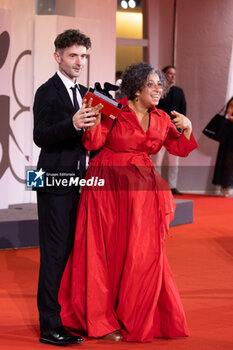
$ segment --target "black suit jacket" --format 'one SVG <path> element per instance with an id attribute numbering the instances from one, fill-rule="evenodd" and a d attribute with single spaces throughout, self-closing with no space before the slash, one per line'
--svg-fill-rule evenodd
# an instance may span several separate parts
<path id="1" fill-rule="evenodd" d="M 184 115 L 186 115 L 186 102 L 183 90 L 179 87 L 175 86 L 172 86 L 167 94 L 164 98 L 160 99 L 159 103 L 157 106 L 158 109 L 161 109 L 165 111 L 171 118 L 172 116 L 170 112 L 174 110 Z"/>
<path id="2" fill-rule="evenodd" d="M 34 128 L 33 135 L 35 144 L 42 149 L 41 150 L 37 167 L 49 173 L 75 173 L 76 176 L 82 177 L 85 171 L 85 164 L 86 152 L 81 141 L 82 131 L 77 131 L 73 125 L 72 118 L 75 112 L 72 102 L 64 84 L 57 74 L 56 74 L 41 86 L 38 89 L 35 95 L 33 110 L 34 114 Z M 39 191 L 65 192 L 69 191 L 71 187 L 49 187 L 40 188 Z M 84 97 L 87 91 L 86 87 L 79 85 L 81 96 Z"/>

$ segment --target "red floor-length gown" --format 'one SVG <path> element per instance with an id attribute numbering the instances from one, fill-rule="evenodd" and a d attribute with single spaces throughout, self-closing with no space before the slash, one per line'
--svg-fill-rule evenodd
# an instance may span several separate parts
<path id="1" fill-rule="evenodd" d="M 155 108 L 150 110 L 150 124 L 147 133 L 143 130 L 134 111 L 129 108 L 127 97 L 121 101 L 123 105 L 123 110 L 115 121 L 104 115 L 101 123 L 90 132 L 86 132 L 83 139 L 85 147 L 89 150 L 103 148 L 90 162 L 85 178 L 105 179 L 104 187 L 90 187 L 82 190 L 77 215 L 77 222 L 74 246 L 63 276 L 59 297 L 62 321 L 65 326 L 86 331 L 89 337 L 100 337 L 121 328 L 125 341 L 135 341 L 142 342 L 151 341 L 155 337 L 180 337 L 189 335 L 182 304 L 164 252 L 164 236 L 173 217 L 175 206 L 173 198 L 165 182 L 156 171 L 150 159 L 150 154 L 158 152 L 163 144 L 174 155 L 185 156 L 198 145 L 193 137 L 189 140 L 177 131 L 166 113 Z"/>

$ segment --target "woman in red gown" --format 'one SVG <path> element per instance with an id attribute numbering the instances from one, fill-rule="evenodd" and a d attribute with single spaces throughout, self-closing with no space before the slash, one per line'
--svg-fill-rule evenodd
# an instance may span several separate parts
<path id="1" fill-rule="evenodd" d="M 74 247 L 64 273 L 59 296 L 63 324 L 68 327 L 86 331 L 89 337 L 102 337 L 106 339 L 143 342 L 152 341 L 154 337 L 183 337 L 189 334 L 181 301 L 164 252 L 164 236 L 174 215 L 175 204 L 169 188 L 154 168 L 149 155 L 154 154 L 164 145 L 171 154 L 186 157 L 197 145 L 192 135 L 191 123 L 188 118 L 175 112 L 173 123 L 165 112 L 155 109 L 163 90 L 160 73 L 148 64 L 140 63 L 132 66 L 125 70 L 121 88 L 127 97 L 120 101 L 123 106 L 122 111 L 115 120 L 103 115 L 98 115 L 94 125 L 87 130 L 83 138 L 83 143 L 88 150 L 102 149 L 90 162 L 86 175 L 86 179 L 93 177 L 106 180 L 103 187 L 94 186 L 82 189 L 77 215 L 77 223 Z M 184 129 L 181 134 L 176 128 Z"/>

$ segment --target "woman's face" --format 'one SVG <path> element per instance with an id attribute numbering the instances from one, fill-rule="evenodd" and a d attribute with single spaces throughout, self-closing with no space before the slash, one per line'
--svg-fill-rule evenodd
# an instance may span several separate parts
<path id="1" fill-rule="evenodd" d="M 154 106 L 158 104 L 162 94 L 162 84 L 159 77 L 156 73 L 151 73 L 148 77 L 146 82 L 142 89 L 142 90 L 137 92 L 137 96 L 140 102 L 146 106 L 148 108 Z"/>
<path id="2" fill-rule="evenodd" d="M 229 116 L 227 117 L 233 116 L 233 99 L 228 106 L 227 111 L 227 113 L 225 113 Z"/>

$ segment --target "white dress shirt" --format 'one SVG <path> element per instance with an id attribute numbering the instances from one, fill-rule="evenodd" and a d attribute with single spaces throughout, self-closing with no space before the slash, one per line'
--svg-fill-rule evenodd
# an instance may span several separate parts
<path id="1" fill-rule="evenodd" d="M 70 97 L 73 104 L 74 105 L 73 97 L 73 93 L 71 89 L 72 86 L 72 89 L 75 85 L 79 86 L 78 83 L 77 79 L 75 84 L 72 80 L 71 80 L 68 78 L 58 70 L 57 73 L 60 78 L 64 84 Z M 78 88 L 77 90 L 76 88 L 76 93 L 78 102 L 80 107 L 82 106 L 82 99 L 81 95 Z M 86 168 L 88 167 L 89 161 L 89 153 L 91 152 L 86 151 Z M 73 124 L 75 128 L 77 131 L 82 130 L 78 128 Z M 79 170 L 79 160 L 78 163 L 77 167 Z"/>
<path id="2" fill-rule="evenodd" d="M 68 78 L 58 70 L 57 73 L 60 78 L 64 84 L 67 90 L 73 104 L 74 104 L 73 99 L 73 94 L 71 88 L 72 88 L 76 85 L 79 86 L 77 80 L 75 84 L 72 80 L 71 80 Z M 82 99 L 81 95 L 79 91 L 79 89 L 76 89 L 77 98 L 80 108 L 82 105 Z"/>

